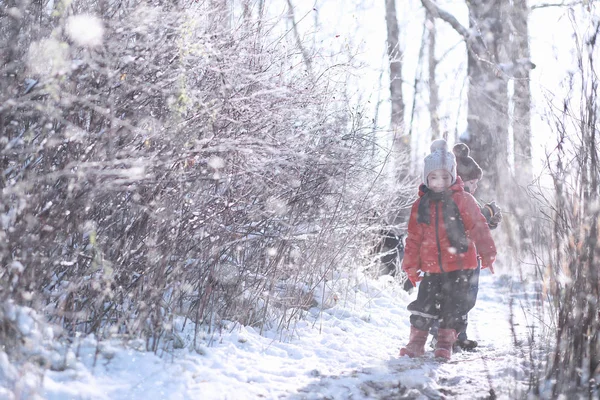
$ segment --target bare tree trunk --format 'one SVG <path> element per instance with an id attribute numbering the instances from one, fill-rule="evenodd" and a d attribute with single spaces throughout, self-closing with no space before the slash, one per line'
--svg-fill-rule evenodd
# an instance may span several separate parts
<path id="1" fill-rule="evenodd" d="M 423 59 L 427 42 L 427 25 L 425 22 L 423 26 L 423 31 L 421 37 L 421 45 L 419 51 L 416 71 L 412 89 L 415 94 L 419 91 L 419 84 L 422 79 L 422 71 L 420 67 L 424 64 Z M 412 132 L 415 114 L 416 110 L 417 96 L 415 95 L 412 100 L 412 103 L 410 111 L 410 117 L 408 123 L 408 136 L 412 138 Z"/>
<path id="2" fill-rule="evenodd" d="M 473 32 L 477 32 L 477 37 L 484 49 L 485 62 L 480 58 L 469 52 L 468 67 L 468 74 L 470 81 L 468 93 L 468 109 L 467 124 L 468 136 L 465 140 L 471 149 L 473 156 L 478 162 L 486 173 L 486 178 L 482 180 L 480 192 L 483 197 L 495 198 L 504 192 L 495 189 L 508 182 L 506 174 L 508 163 L 508 93 L 507 82 L 504 75 L 499 74 L 495 66 L 507 60 L 505 49 L 502 44 L 503 34 L 503 17 L 502 13 L 505 0 L 497 0 L 489 1 L 477 0 L 469 2 L 470 28 Z"/>
<path id="3" fill-rule="evenodd" d="M 531 63 L 527 62 L 530 58 L 530 53 L 528 37 L 528 19 L 529 11 L 526 0 L 513 1 L 511 17 L 513 31 L 512 50 L 512 60 L 517 67 L 514 72 L 514 92 L 513 96 L 514 114 L 512 123 L 514 139 L 514 166 L 518 183 L 522 186 L 530 184 L 533 178 L 532 169 L 531 125 L 530 121 L 531 101 L 529 74 Z"/>
<path id="4" fill-rule="evenodd" d="M 399 45 L 399 28 L 396 11 L 395 0 L 385 0 L 386 8 L 387 42 L 387 47 L 390 70 L 391 119 L 391 127 L 394 133 L 394 144 L 395 150 L 406 150 L 410 151 L 410 141 L 408 137 L 403 137 L 404 125 L 403 127 L 405 106 L 403 101 L 402 88 L 402 52 Z"/>
<path id="5" fill-rule="evenodd" d="M 509 123 L 512 130 L 512 151 L 514 159 L 514 178 L 512 186 L 515 190 L 502 201 L 513 217 L 508 219 L 505 228 L 513 225 L 513 229 L 505 230 L 515 233 L 508 236 L 510 246 L 516 249 L 520 249 L 519 255 L 526 251 L 531 251 L 530 247 L 532 242 L 529 238 L 535 222 L 531 220 L 531 216 L 535 214 L 527 188 L 533 181 L 531 150 L 531 129 L 530 122 L 531 96 L 529 82 L 529 71 L 536 66 L 529 61 L 528 25 L 527 21 L 529 11 L 526 0 L 520 1 L 512 0 L 512 4 L 506 4 L 510 7 L 508 28 L 505 42 L 509 48 L 510 61 L 506 66 L 505 71 L 512 80 L 513 88 L 511 103 L 513 112 Z"/>
<path id="6" fill-rule="evenodd" d="M 508 164 L 508 94 L 506 76 L 497 66 L 508 59 L 503 43 L 503 27 L 505 6 L 509 0 L 473 0 L 468 2 L 470 21 L 469 30 L 461 25 L 453 15 L 441 9 L 432 0 L 421 0 L 422 4 L 434 17 L 442 19 L 451 25 L 464 39 L 468 50 L 468 75 L 469 79 L 468 100 L 468 135 L 462 139 L 470 146 L 472 155 L 486 172 L 486 177 L 482 182 L 480 192 L 484 198 L 491 198 L 503 192 L 495 190 L 503 181 L 507 181 L 506 173 Z"/>
<path id="7" fill-rule="evenodd" d="M 429 102 L 428 109 L 429 107 L 431 129 L 432 141 L 440 137 L 440 130 L 438 110 L 439 104 L 439 98 L 438 87 L 435 74 L 437 65 L 437 61 L 435 57 L 436 35 L 435 19 L 430 12 L 426 11 L 427 24 L 429 29 L 428 52 L 429 89 Z"/>
<path id="8" fill-rule="evenodd" d="M 389 65 L 390 81 L 390 92 L 391 106 L 390 125 L 393 136 L 392 149 L 393 171 L 394 177 L 398 183 L 407 179 L 410 175 L 411 135 L 405 133 L 404 118 L 405 107 L 402 88 L 403 83 L 402 74 L 402 61 L 403 55 L 399 41 L 400 30 L 397 17 L 395 0 L 385 0 L 387 35 L 387 52 Z M 408 208 L 393 211 L 385 217 L 391 224 L 396 225 L 408 222 L 409 215 Z M 404 204 L 408 201 L 405 193 L 399 193 L 396 200 L 398 204 Z"/>

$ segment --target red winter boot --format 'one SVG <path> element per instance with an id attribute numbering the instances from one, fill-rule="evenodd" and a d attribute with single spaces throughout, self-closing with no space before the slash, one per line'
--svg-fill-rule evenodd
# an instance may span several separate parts
<path id="1" fill-rule="evenodd" d="M 455 329 L 438 329 L 438 337 L 435 351 L 434 352 L 435 357 L 443 358 L 449 360 L 452 355 L 452 349 L 454 344 L 457 339 L 457 335 Z"/>
<path id="2" fill-rule="evenodd" d="M 400 356 L 408 355 L 411 358 L 423 356 L 425 351 L 424 348 L 428 335 L 428 331 L 423 331 L 411 326 L 410 339 L 408 344 L 400 350 Z"/>

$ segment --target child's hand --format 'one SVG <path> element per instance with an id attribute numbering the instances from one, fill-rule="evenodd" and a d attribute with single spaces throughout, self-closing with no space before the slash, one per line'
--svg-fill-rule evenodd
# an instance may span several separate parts
<path id="1" fill-rule="evenodd" d="M 412 283 L 413 287 L 416 287 L 417 282 L 421 281 L 422 279 L 422 277 L 420 276 L 418 271 L 414 270 L 409 270 L 411 271 L 406 271 L 407 276 L 409 281 Z"/>
<path id="2" fill-rule="evenodd" d="M 495 260 L 495 257 L 491 257 L 493 258 L 482 258 L 482 269 L 484 269 L 489 268 L 490 272 L 494 275 L 494 271 L 493 264 Z"/>
<path id="3" fill-rule="evenodd" d="M 489 218 L 489 225 L 494 227 L 498 225 L 499 225 L 502 220 L 502 215 L 501 208 L 496 205 L 495 201 L 491 201 L 493 202 L 486 204 L 486 208 L 487 208 L 491 211 L 491 215 Z"/>
<path id="4" fill-rule="evenodd" d="M 494 269 L 493 264 L 489 264 L 491 265 L 482 265 L 482 269 L 490 268 L 489 269 L 492 274 L 494 274 Z"/>
<path id="5" fill-rule="evenodd" d="M 499 212 L 495 214 L 491 217 L 490 221 L 490 225 L 499 225 L 502 220 L 502 215 L 501 211 L 497 211 Z"/>

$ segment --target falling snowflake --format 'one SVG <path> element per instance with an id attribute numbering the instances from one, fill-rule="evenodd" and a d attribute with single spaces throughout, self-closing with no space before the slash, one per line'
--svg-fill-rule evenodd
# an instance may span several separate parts
<path id="1" fill-rule="evenodd" d="M 85 15 L 76 15 L 68 18 L 66 28 L 68 36 L 79 46 L 88 47 L 96 47 L 102 45 L 104 29 L 101 20 L 95 16 Z"/>
<path id="2" fill-rule="evenodd" d="M 212 156 L 208 161 L 208 166 L 216 170 L 221 169 L 225 167 L 225 162 L 223 159 L 223 158 L 216 156 Z"/>

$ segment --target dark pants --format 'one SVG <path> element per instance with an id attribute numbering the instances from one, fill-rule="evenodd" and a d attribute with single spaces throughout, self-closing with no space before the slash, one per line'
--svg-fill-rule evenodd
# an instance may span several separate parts
<path id="1" fill-rule="evenodd" d="M 419 286 L 417 299 L 408 305 L 408 309 L 412 314 L 410 318 L 411 325 L 420 330 L 428 330 L 439 322 L 439 327 L 443 329 L 455 329 L 457 333 L 464 333 L 467 325 L 467 314 L 474 306 L 477 298 L 479 275 L 479 268 L 472 270 L 464 270 L 438 274 L 426 274 Z"/>

